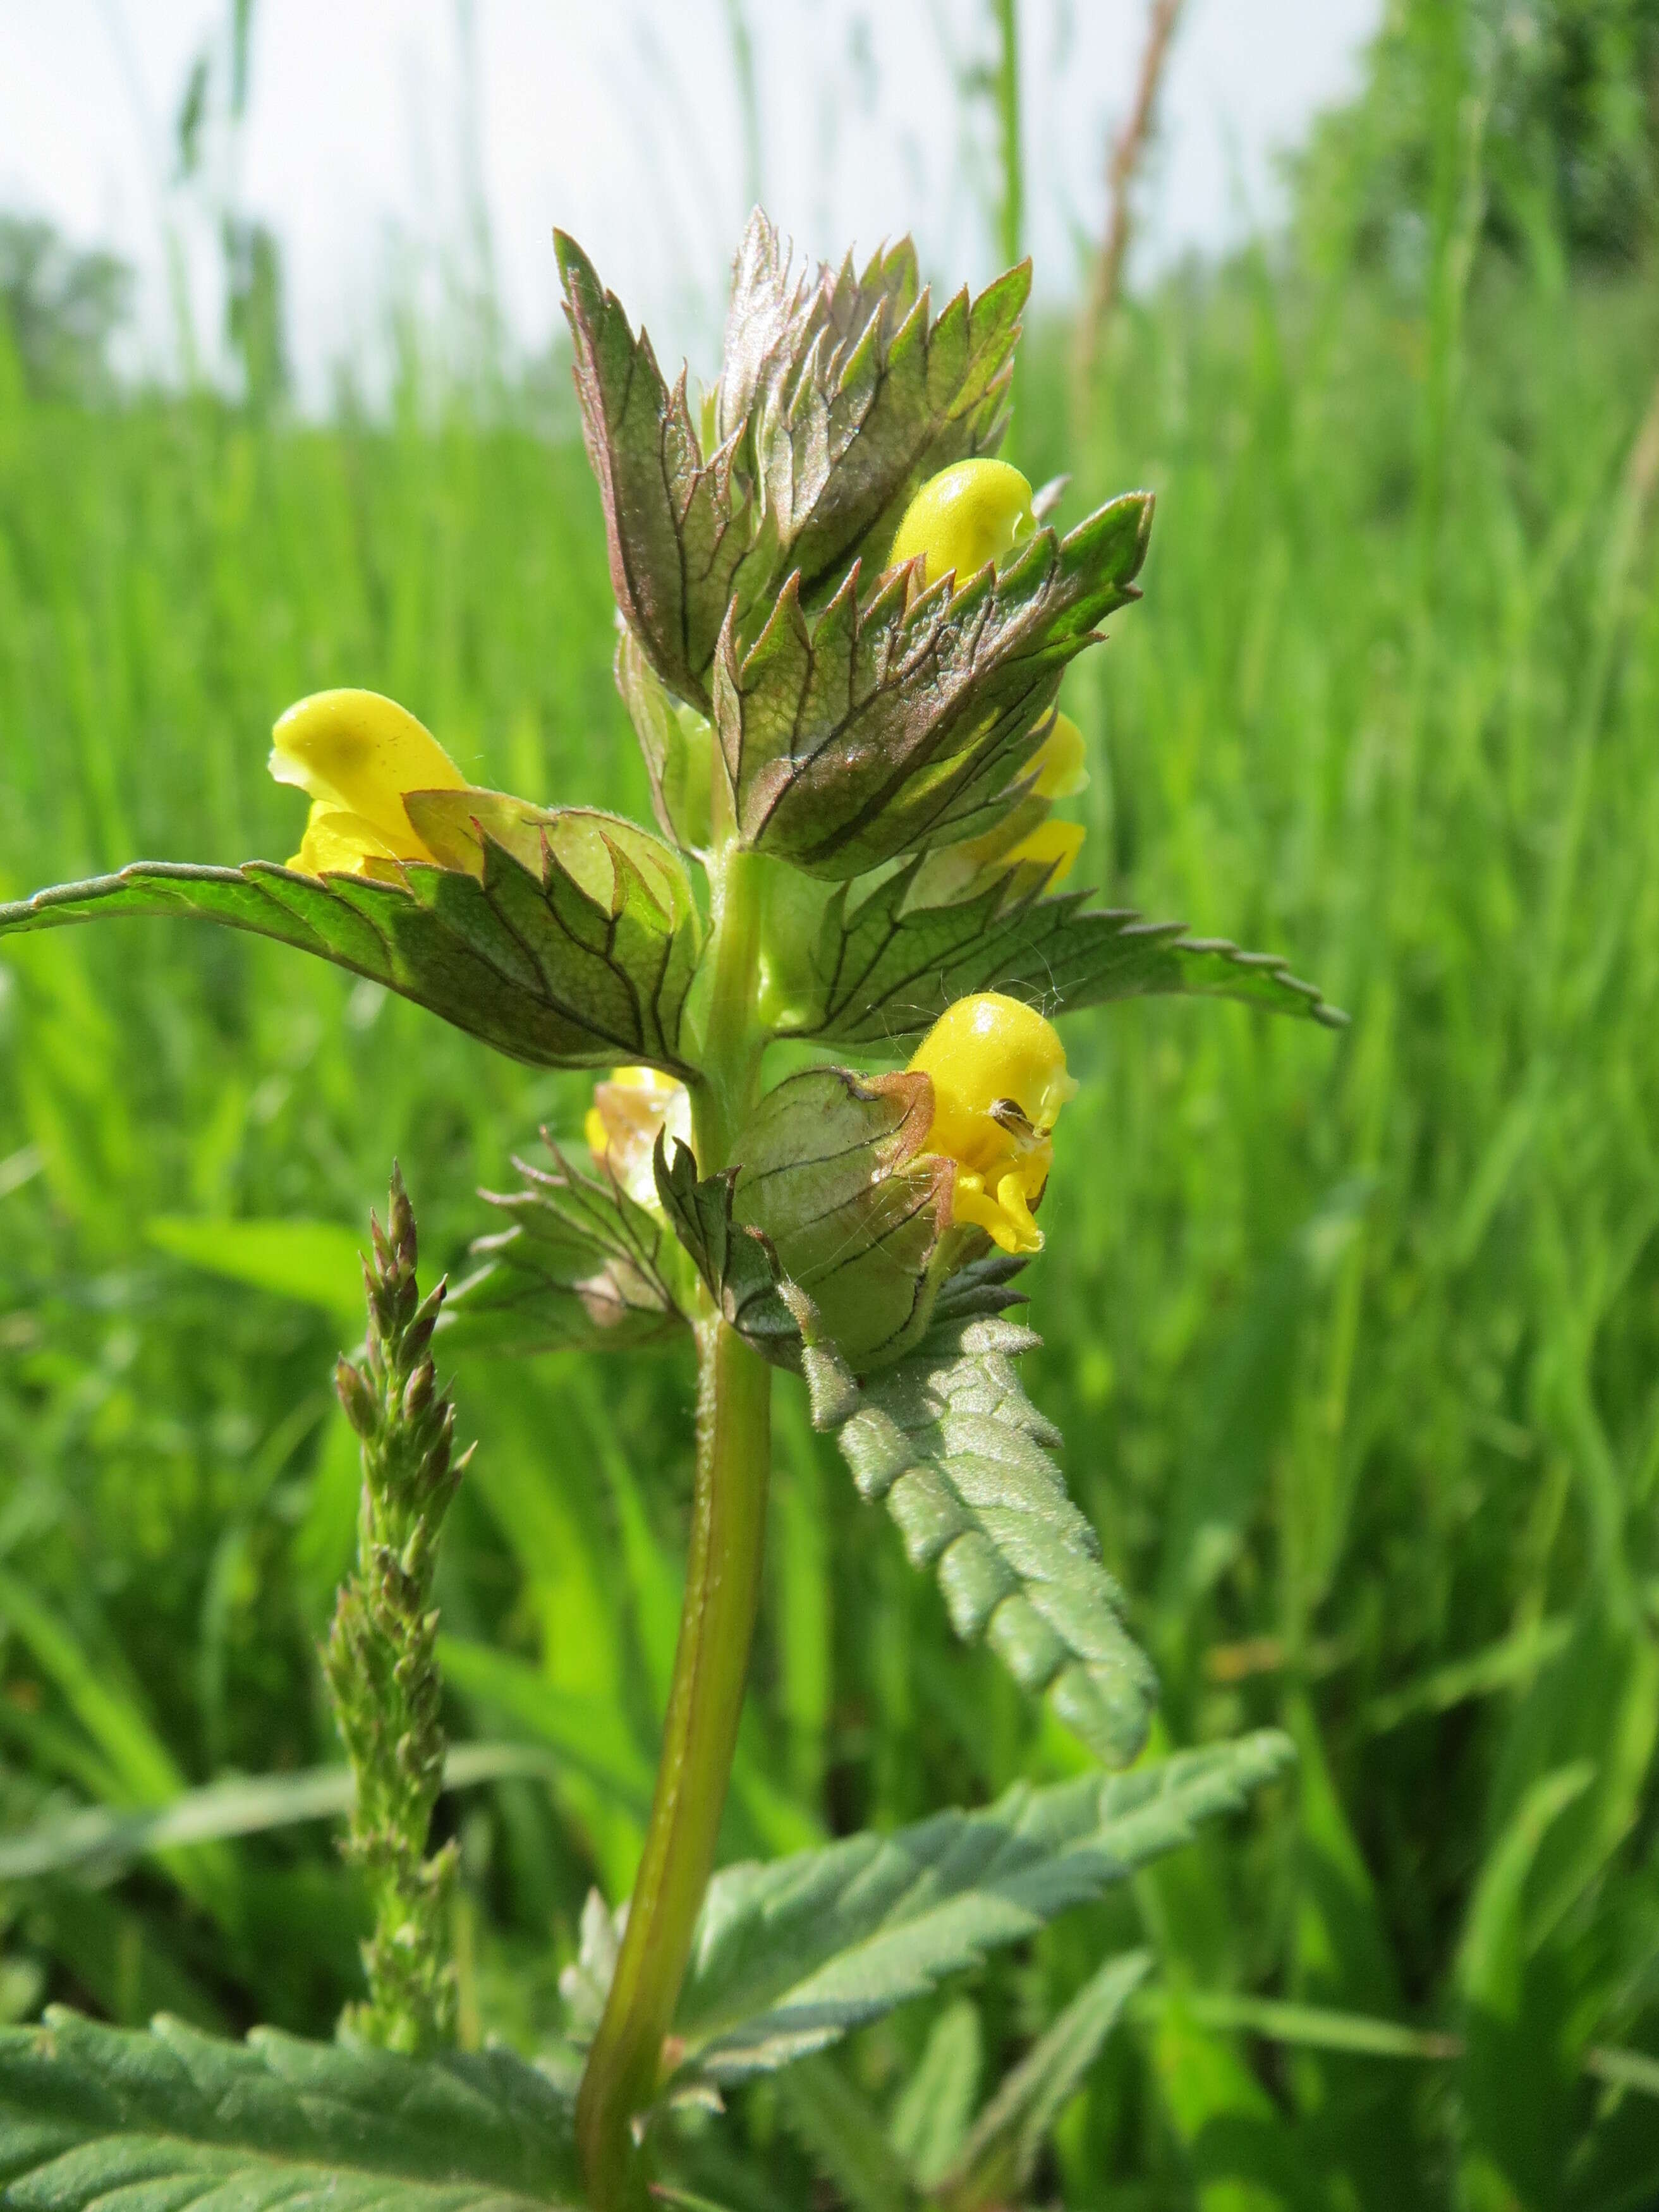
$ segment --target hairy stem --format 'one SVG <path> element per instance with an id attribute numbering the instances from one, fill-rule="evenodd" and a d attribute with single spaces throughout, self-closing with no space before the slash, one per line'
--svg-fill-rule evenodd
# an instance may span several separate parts
<path id="1" fill-rule="evenodd" d="M 633 2124 L 653 2100 L 699 1908 L 710 1875 L 737 1738 L 760 1589 L 770 1449 L 770 1369 L 713 1312 L 696 1327 L 699 1381 L 696 1482 L 686 1587 L 653 1808 L 617 1966 L 579 2091 L 576 2129 L 591 2199 L 599 2212 L 635 2212 L 647 2201 Z M 710 865 L 714 963 L 700 1079 L 691 1089 L 696 1146 L 704 1176 L 722 1168 L 757 1091 L 763 1042 L 755 1014 L 760 953 L 760 890 L 754 855 L 743 852 L 716 790 L 718 848 Z"/>
<path id="2" fill-rule="evenodd" d="M 769 1461 L 770 1370 L 724 1322 L 713 1318 L 700 1325 L 696 1474 L 686 1592 L 652 1815 L 613 1982 L 581 2084 L 577 2109 L 578 2136 L 592 2202 L 603 2212 L 645 2202 L 630 2123 L 654 2095 L 698 1911 L 709 1876 L 737 1736 L 760 1587 Z"/>

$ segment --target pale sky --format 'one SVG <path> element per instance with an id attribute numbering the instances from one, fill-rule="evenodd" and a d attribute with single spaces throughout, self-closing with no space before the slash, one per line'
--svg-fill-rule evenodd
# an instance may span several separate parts
<path id="1" fill-rule="evenodd" d="M 989 201 L 996 188 L 990 118 L 957 84 L 989 50 L 988 0 L 257 0 L 249 111 L 239 134 L 224 120 L 229 0 L 0 0 L 0 206 L 45 213 L 79 241 L 111 243 L 141 271 L 139 353 L 150 367 L 177 365 L 177 286 L 168 284 L 169 238 L 208 362 L 218 344 L 217 210 L 229 204 L 273 225 L 283 244 L 291 348 L 308 392 L 324 391 L 331 362 L 374 356 L 397 281 L 434 309 L 473 267 L 470 211 L 483 207 L 503 318 L 520 347 L 544 346 L 557 315 L 551 228 L 574 231 L 666 356 L 713 369 L 726 270 L 750 198 L 730 24 L 739 11 L 750 27 L 761 113 L 760 181 L 768 210 L 805 248 L 826 256 L 910 229 L 935 277 L 981 281 L 993 269 Z M 1159 155 L 1144 193 L 1143 270 L 1190 246 L 1213 249 L 1276 212 L 1273 155 L 1349 88 L 1382 0 L 1190 0 L 1168 82 Z M 1060 298 L 1075 284 L 1081 246 L 1102 224 L 1105 139 L 1129 100 L 1147 0 L 1021 0 L 1029 244 L 1041 294 Z M 174 125 L 193 59 L 205 51 L 216 73 L 202 180 L 179 186 Z"/>

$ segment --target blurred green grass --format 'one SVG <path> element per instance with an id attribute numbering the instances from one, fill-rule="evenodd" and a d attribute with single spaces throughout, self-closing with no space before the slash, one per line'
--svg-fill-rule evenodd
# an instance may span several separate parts
<path id="1" fill-rule="evenodd" d="M 1151 1942 L 1160 1987 L 1066 2119 L 1055 2184 L 1076 2206 L 1642 2204 L 1659 2188 L 1659 2106 L 1584 2067 L 1607 2045 L 1659 2055 L 1659 1862 L 1650 1775 L 1659 1717 L 1659 763 L 1658 297 L 1635 277 L 1552 287 L 1466 253 L 1450 204 L 1420 294 L 1363 270 L 1316 278 L 1262 252 L 1123 310 L 1081 445 L 1065 440 L 1065 332 L 1033 334 L 1018 452 L 1033 478 L 1074 468 L 1066 518 L 1131 483 L 1160 497 L 1145 597 L 1067 684 L 1093 756 L 1082 878 L 1120 902 L 1287 955 L 1355 1017 L 1343 1040 L 1229 1006 L 1131 1004 L 1067 1028 L 1082 1093 L 1066 1117 L 1031 1297 L 1046 1345 L 1033 1385 L 1162 1673 L 1170 1741 L 1281 1720 L 1302 1745 L 1300 1777 L 1241 1825 L 970 1984 L 991 2075 L 1119 1944 Z M 355 1461 L 328 1397 L 342 1251 L 402 1158 L 432 1266 L 456 1268 L 538 1121 L 575 1126 L 583 1086 L 498 1062 L 411 1008 L 274 948 L 169 925 L 124 925 L 9 946 L 0 982 L 0 1808 L 13 1829 L 88 1800 L 131 1809 L 228 1771 L 281 1774 L 337 1757 L 313 1650 L 350 1533 Z M 608 674 L 614 633 L 597 497 L 580 451 L 405 374 L 389 421 L 257 422 L 212 399 L 148 398 L 93 411 L 33 398 L 0 356 L 0 889 L 8 896 L 143 856 L 229 861 L 293 848 L 296 804 L 264 774 L 270 721 L 302 692 L 349 681 L 404 699 L 480 782 L 646 812 L 645 779 Z M 626 1884 L 672 1640 L 689 1466 L 690 1368 L 669 1358 L 462 1367 L 461 1419 L 482 1446 L 453 1516 L 441 1583 L 457 1735 L 543 1735 L 561 1772 L 457 1796 L 467 2025 L 535 2045 L 587 1883 Z M 1063 1770 L 1075 1752 L 945 1620 L 781 1383 L 771 1580 L 727 1847 L 768 1851 Z M 317 1823 L 242 1842 L 191 1844 L 94 1886 L 40 1879 L 4 1891 L 0 2002 L 15 2015 L 62 1996 L 132 2020 L 161 2005 L 232 2028 L 260 2016 L 325 2033 L 354 1983 L 358 1900 Z M 247 1234 L 237 1282 L 192 1265 L 203 1222 L 320 1224 L 315 1297 L 280 1296 Z M 1449 2032 L 1467 2055 L 1416 2062 L 1322 2048 L 1306 2021 L 1217 2007 L 1254 1996 Z M 928 2009 L 864 2038 L 853 2073 L 883 2103 L 928 2034 Z M 741 2126 L 804 2201 L 787 2100 L 760 2089 Z"/>

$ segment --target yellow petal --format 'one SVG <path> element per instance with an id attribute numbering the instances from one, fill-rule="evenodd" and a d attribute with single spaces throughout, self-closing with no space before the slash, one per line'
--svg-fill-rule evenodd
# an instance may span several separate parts
<path id="1" fill-rule="evenodd" d="M 1030 483 L 1019 471 L 1006 462 L 976 458 L 952 465 L 922 485 L 907 509 L 888 559 L 891 567 L 921 556 L 924 562 L 924 582 L 931 584 L 954 570 L 957 590 L 989 562 L 1000 559 L 1035 528 Z"/>
<path id="2" fill-rule="evenodd" d="M 441 745 L 416 718 L 394 702 L 368 690 L 343 689 L 316 693 L 289 708 L 275 725 L 270 768 L 275 780 L 300 787 L 333 810 L 369 823 L 390 854 L 400 859 L 430 860 L 431 854 L 410 823 L 402 794 L 413 790 L 465 789 L 465 781 Z"/>
<path id="3" fill-rule="evenodd" d="M 396 862 L 397 856 L 373 823 L 360 816 L 333 808 L 323 800 L 315 800 L 311 807 L 300 849 L 286 865 L 297 871 L 315 876 L 325 872 L 378 873 Z"/>
<path id="4" fill-rule="evenodd" d="M 1034 1132 L 1051 1130 L 1060 1107 L 1078 1087 L 1067 1073 L 1064 1048 L 1055 1030 L 1036 1009 L 1001 994 L 981 992 L 956 1001 L 937 1021 L 910 1061 L 910 1067 L 929 1074 L 935 1091 L 936 1125 L 947 1117 L 989 1118 L 991 1107 L 1004 1100 L 1012 1101 Z M 962 1158 L 953 1146 L 933 1146 Z"/>
<path id="5" fill-rule="evenodd" d="M 1018 1168 L 1001 1176 L 997 1186 L 997 1205 L 1015 1242 L 1009 1245 L 1001 1236 L 996 1238 L 1005 1249 L 1031 1251 L 1041 1249 L 1043 1243 L 1042 1232 L 1036 1226 L 1030 1210 L 1024 1175 Z M 1039 1182 L 1033 1196 L 1040 1195 L 1043 1182 Z"/>
<path id="6" fill-rule="evenodd" d="M 1061 820 L 1053 819 L 1043 822 L 1015 843 L 1000 857 L 1006 866 L 1018 863 L 1044 865 L 1049 869 L 1048 883 L 1051 887 L 1063 881 L 1072 870 L 1086 833 L 1080 825 Z"/>
<path id="7" fill-rule="evenodd" d="M 1030 1212 L 1046 1186 L 1053 1159 L 1052 1128 L 1063 1103 L 1077 1088 L 1066 1069 L 1064 1049 L 1052 1025 L 1033 1009 L 1000 994 L 977 994 L 957 1002 L 939 1018 L 911 1060 L 911 1068 L 930 1076 L 935 1108 L 926 1149 L 957 1163 L 952 1196 L 952 1218 L 981 1227 L 1009 1253 L 1037 1251 L 1044 1241 Z"/>
<path id="8" fill-rule="evenodd" d="M 654 1148 L 659 1133 L 688 1146 L 691 1139 L 690 1100 L 684 1085 L 659 1070 L 641 1065 L 615 1068 L 609 1080 L 595 1085 L 593 1102 L 584 1120 L 584 1133 L 596 1165 L 610 1171 L 629 1197 L 652 1212 L 660 1212 L 655 1185 Z"/>
<path id="9" fill-rule="evenodd" d="M 1050 732 L 1030 762 L 1027 773 L 1035 772 L 1034 795 L 1050 800 L 1075 795 L 1087 787 L 1086 748 L 1082 732 L 1075 721 L 1063 713 L 1056 713 Z"/>
<path id="10" fill-rule="evenodd" d="M 995 1199 L 986 1194 L 980 1176 L 959 1173 L 953 1186 L 951 1220 L 983 1228 L 1000 1249 L 1011 1254 L 1040 1252 L 1044 1242 L 1042 1232 L 1036 1224 L 1013 1177 L 1002 1178 Z M 1011 1185 L 1013 1204 L 1008 1203 Z"/>

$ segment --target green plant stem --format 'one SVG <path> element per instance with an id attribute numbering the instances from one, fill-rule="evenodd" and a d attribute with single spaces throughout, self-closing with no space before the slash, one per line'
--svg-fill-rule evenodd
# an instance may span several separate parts
<path id="1" fill-rule="evenodd" d="M 762 904 L 758 857 L 730 846 L 716 856 L 711 867 L 716 961 L 703 1049 L 703 1074 L 691 1093 L 699 1168 L 706 1176 L 726 1164 L 739 1127 L 754 1099 L 763 1040 L 757 1030 L 754 1010 L 759 962 Z"/>
<path id="2" fill-rule="evenodd" d="M 770 1370 L 722 1320 L 708 1319 L 698 1329 L 699 1387 L 696 1471 L 686 1592 L 651 1820 L 612 1985 L 582 2081 L 577 2106 L 578 2137 L 592 2203 L 602 2212 L 644 2203 L 644 2187 L 629 2124 L 654 2095 L 698 1911 L 712 1868 L 742 1705 L 761 1581 L 770 1441 Z"/>
<path id="3" fill-rule="evenodd" d="M 599 2212 L 634 2212 L 647 2200 L 632 2122 L 653 2100 L 698 1912 L 711 1871 L 735 1747 L 760 1589 L 770 1458 L 770 1369 L 720 1317 L 711 1313 L 696 1328 L 699 1377 L 696 1483 L 686 1587 L 652 1812 L 615 1974 L 578 2094 L 577 2134 L 591 2200 Z M 698 1164 L 705 1176 L 723 1166 L 756 1092 L 763 1042 L 755 1015 L 762 921 L 756 859 L 738 849 L 728 819 L 711 867 L 714 968 L 700 1079 L 691 1091 Z"/>

